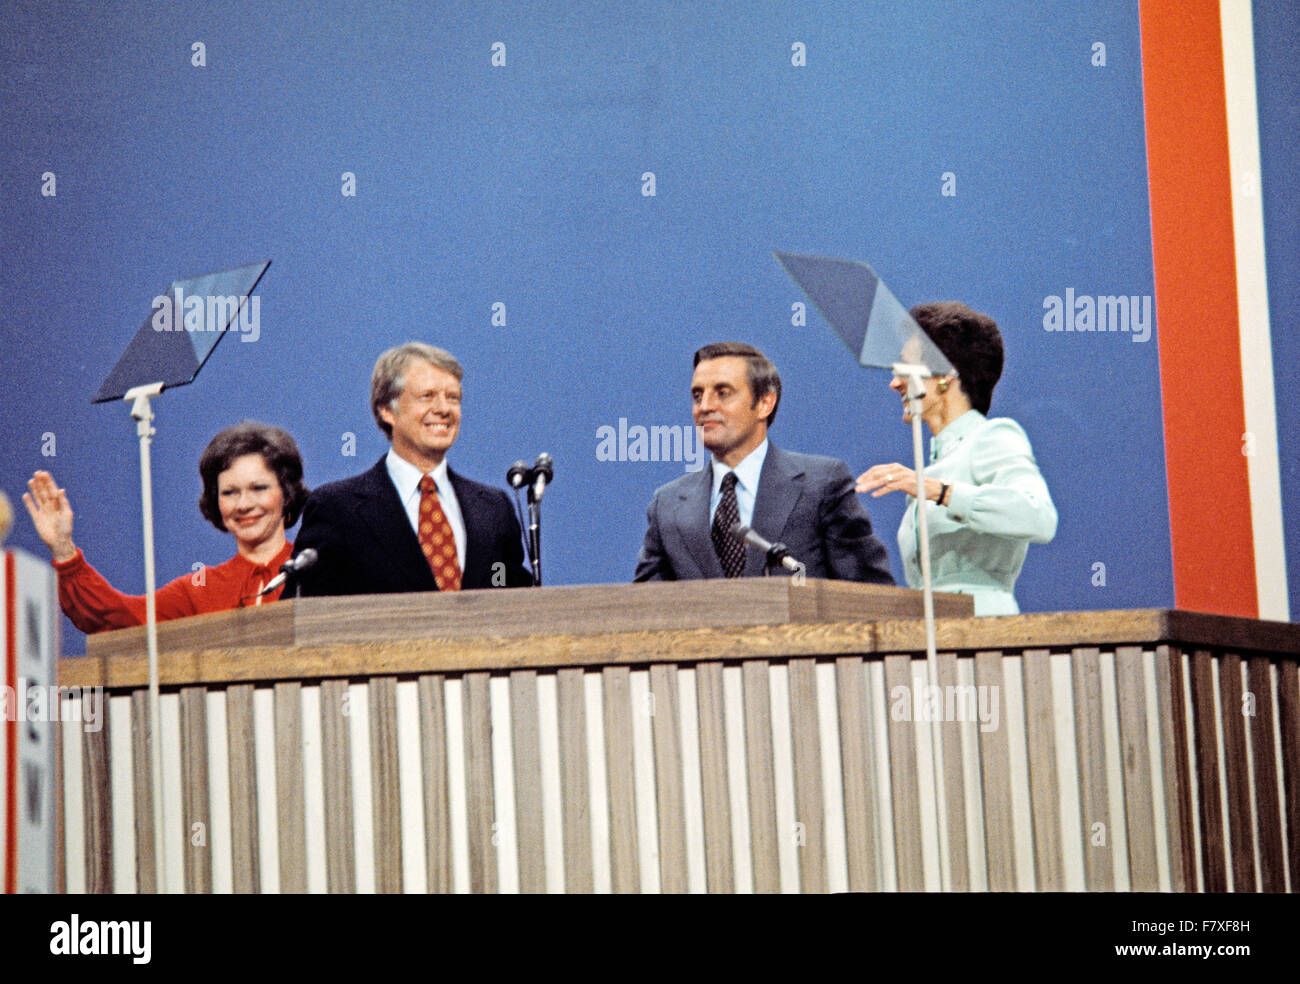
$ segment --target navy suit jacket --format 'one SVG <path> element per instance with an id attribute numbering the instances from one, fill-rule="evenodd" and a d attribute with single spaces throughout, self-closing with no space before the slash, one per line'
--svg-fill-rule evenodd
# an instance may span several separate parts
<path id="1" fill-rule="evenodd" d="M 854 493 L 854 480 L 845 463 L 833 458 L 788 452 L 769 444 L 757 489 L 751 528 L 768 541 L 785 543 L 793 557 L 806 565 L 807 576 L 893 585 L 885 546 L 873 533 L 869 517 Z M 725 576 L 711 540 L 709 510 L 712 487 L 712 462 L 704 468 L 658 488 L 647 511 L 648 527 L 634 576 L 635 581 L 721 578 Z M 744 576 L 762 576 L 766 559 L 757 550 L 747 546 Z"/>
<path id="2" fill-rule="evenodd" d="M 301 530 L 295 540 L 295 555 L 310 547 L 318 552 L 316 565 L 296 577 L 301 596 L 368 594 L 437 590 L 436 580 L 387 471 L 384 457 L 373 468 L 359 475 L 319 487 L 310 494 L 303 509 Z M 466 526 L 466 545 L 462 589 L 531 585 L 533 579 L 524 566 L 520 526 L 506 492 L 462 477 L 449 469 L 448 474 Z"/>

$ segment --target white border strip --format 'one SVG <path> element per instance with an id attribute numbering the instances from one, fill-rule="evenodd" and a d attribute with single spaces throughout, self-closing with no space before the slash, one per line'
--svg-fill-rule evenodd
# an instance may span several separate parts
<path id="1" fill-rule="evenodd" d="M 1259 619 L 1290 621 L 1285 550 L 1267 282 L 1251 0 L 1220 0 L 1220 12 L 1232 201 L 1240 348 L 1246 434 L 1243 438 L 1243 451 L 1254 450 L 1247 457 Z"/>

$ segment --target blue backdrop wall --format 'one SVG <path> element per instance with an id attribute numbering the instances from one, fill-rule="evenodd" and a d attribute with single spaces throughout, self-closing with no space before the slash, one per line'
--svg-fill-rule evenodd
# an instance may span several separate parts
<path id="1" fill-rule="evenodd" d="M 155 483 L 160 580 L 227 558 L 233 545 L 198 516 L 197 455 L 215 430 L 245 417 L 283 425 L 298 437 L 312 485 L 366 469 L 387 447 L 367 408 L 369 370 L 381 349 L 414 337 L 451 349 L 466 366 L 464 424 L 450 461 L 467 475 L 501 485 L 509 462 L 548 449 L 557 461 L 543 544 L 551 584 L 629 580 L 653 488 L 681 474 L 690 462 L 602 461 L 596 452 L 601 427 L 689 425 L 690 354 L 704 342 L 737 338 L 759 345 L 781 369 L 786 390 L 774 442 L 845 459 L 855 471 L 911 452 L 886 373 L 858 368 L 814 310 L 798 325 L 791 306 L 803 299 L 770 255 L 773 248 L 869 260 L 906 304 L 956 297 L 994 316 L 1003 329 L 1009 362 L 992 407 L 1026 426 L 1062 517 L 1056 541 L 1032 549 L 1017 593 L 1027 611 L 1172 605 L 1156 336 L 1045 332 L 1043 299 L 1066 293 L 1153 296 L 1137 3 L 1054 5 L 1008 0 L 996 3 L 755 3 L 744 6 L 674 3 L 98 5 L 5 4 L 0 35 L 4 167 L 1 171 L 4 445 L 0 484 L 15 502 L 32 470 L 47 467 L 68 490 L 76 513 L 76 540 L 119 588 L 143 589 L 136 444 L 125 406 L 88 403 L 157 295 L 173 278 L 272 258 L 261 287 L 260 334 L 226 338 L 196 382 L 156 401 Z M 866 500 L 901 577 L 894 536 L 904 501 Z M 13 543 L 43 553 L 21 508 Z M 81 651 L 82 638 L 66 625 L 65 649 Z"/>

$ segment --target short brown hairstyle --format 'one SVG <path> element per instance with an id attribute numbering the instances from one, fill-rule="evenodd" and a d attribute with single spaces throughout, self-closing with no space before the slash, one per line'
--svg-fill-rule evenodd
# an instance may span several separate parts
<path id="1" fill-rule="evenodd" d="M 392 434 L 391 425 L 384 421 L 379 413 L 380 407 L 387 406 L 390 411 L 396 413 L 396 402 L 405 387 L 405 375 L 411 359 L 421 359 L 450 374 L 463 384 L 464 371 L 458 361 L 446 350 L 421 342 L 412 341 L 385 351 L 379 356 L 373 369 L 371 383 L 371 405 L 372 413 L 379 427 L 391 442 Z"/>
<path id="2" fill-rule="evenodd" d="M 776 367 L 760 350 L 749 344 L 736 342 L 711 343 L 696 351 L 693 366 L 698 366 L 701 361 L 731 356 L 746 358 L 747 376 L 753 400 L 751 408 L 768 392 L 774 392 L 776 399 L 771 412 L 765 420 L 766 427 L 770 428 L 774 422 L 781 397 L 781 380 Z"/>
<path id="3" fill-rule="evenodd" d="M 911 309 L 910 313 L 955 369 L 959 384 L 974 408 L 983 414 L 988 415 L 993 390 L 1001 375 L 1004 363 L 1004 351 L 1001 335 L 995 320 L 958 302 L 948 301 L 919 305 Z"/>
<path id="4" fill-rule="evenodd" d="M 212 438 L 202 454 L 199 465 L 203 489 L 199 501 L 200 511 L 219 531 L 228 532 L 221 518 L 217 485 L 219 475 L 230 467 L 235 459 L 250 454 L 259 454 L 279 482 L 284 500 L 283 511 L 286 529 L 291 528 L 298 520 L 309 491 L 303 482 L 303 465 L 299 451 L 292 437 L 283 429 L 253 421 L 244 421 L 224 429 Z"/>

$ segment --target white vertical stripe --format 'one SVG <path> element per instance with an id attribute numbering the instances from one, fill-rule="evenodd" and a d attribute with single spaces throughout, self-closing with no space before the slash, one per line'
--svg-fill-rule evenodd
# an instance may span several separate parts
<path id="1" fill-rule="evenodd" d="M 1084 856 L 1084 838 L 1090 834 L 1083 829 L 1080 779 L 1077 754 L 1078 744 L 1075 726 L 1072 665 L 1074 657 L 1069 653 L 1055 653 L 1050 656 L 1055 749 L 1058 785 L 1058 813 L 1060 821 L 1063 889 L 1067 891 L 1085 891 L 1087 886 Z"/>
<path id="2" fill-rule="evenodd" d="M 773 663 L 769 670 L 769 686 L 777 828 L 777 846 L 780 889 L 782 893 L 798 893 L 800 889 L 799 871 L 800 859 L 795 837 L 797 817 L 794 794 L 792 735 L 789 706 L 788 665 L 784 663 Z"/>
<path id="3" fill-rule="evenodd" d="M 1021 891 L 1033 891 L 1036 883 L 1032 815 L 1030 792 L 1023 678 L 1023 658 L 1019 656 L 1002 656 L 1003 690 L 1000 713 L 1005 717 L 1001 724 L 1006 733 L 1009 758 L 1009 773 L 1017 888 Z"/>
<path id="4" fill-rule="evenodd" d="M 355 885 L 357 894 L 374 894 L 376 890 L 375 876 L 371 757 L 370 753 L 369 702 L 368 684 L 354 683 L 348 686 L 346 698 L 347 718 L 350 724 L 349 740 L 350 744 L 352 799 L 354 825 Z"/>
<path id="5" fill-rule="evenodd" d="M 261 893 L 274 894 L 280 893 L 278 843 L 277 774 L 275 756 L 274 703 L 272 687 L 258 687 L 253 690 L 252 706 L 255 752 L 258 850 Z"/>
<path id="6" fill-rule="evenodd" d="M 722 677 L 728 784 L 731 826 L 731 844 L 735 892 L 741 894 L 750 894 L 754 892 L 745 735 L 744 722 L 743 677 L 741 667 L 737 665 L 723 666 Z"/>
<path id="7" fill-rule="evenodd" d="M 64 836 L 65 842 L 65 886 L 67 894 L 84 894 L 86 890 L 84 837 L 84 801 L 82 759 L 82 727 L 79 715 L 73 720 L 69 705 L 74 698 L 65 698 L 62 719 Z"/>
<path id="8" fill-rule="evenodd" d="M 408 894 L 428 893 L 423 787 L 422 783 L 423 767 L 420 734 L 420 714 L 418 684 L 413 680 L 398 682 L 396 688 L 396 706 L 403 891 Z"/>
<path id="9" fill-rule="evenodd" d="M 1254 734 L 1260 723 L 1257 704 L 1260 698 L 1268 695 L 1253 694 L 1250 688 L 1247 659 L 1241 659 L 1239 667 L 1241 678 L 1241 691 L 1243 695 L 1250 694 L 1256 703 L 1252 705 L 1250 714 L 1246 714 L 1244 706 L 1238 708 L 1236 712 L 1241 714 L 1245 735 L 1245 771 L 1250 808 L 1249 829 L 1252 833 L 1253 862 L 1256 879 L 1256 892 L 1263 888 L 1261 849 L 1262 834 L 1259 809 L 1256 766 L 1254 754 Z"/>
<path id="10" fill-rule="evenodd" d="M 1101 652 L 1099 662 L 1099 673 L 1102 726 L 1104 742 L 1104 768 L 1106 776 L 1109 804 L 1108 826 L 1112 856 L 1112 875 L 1115 892 L 1127 892 L 1132 890 L 1129 864 L 1128 825 L 1119 723 L 1115 653 Z"/>
<path id="11" fill-rule="evenodd" d="M 823 808 L 828 891 L 832 893 L 848 891 L 847 851 L 842 776 L 842 757 L 839 739 L 838 697 L 835 662 L 826 661 L 816 663 L 819 732 L 822 772 Z"/>
<path id="12" fill-rule="evenodd" d="M 109 729 L 109 758 L 112 812 L 113 892 L 120 894 L 133 894 L 137 892 L 135 836 L 134 821 L 135 816 L 130 695 L 105 697 L 107 708 L 107 725 Z"/>
<path id="13" fill-rule="evenodd" d="M 679 710 L 679 727 L 682 771 L 684 820 L 687 870 L 687 892 L 697 894 L 707 893 L 707 881 L 703 821 L 702 784 L 698 724 L 698 704 L 695 669 L 684 668 L 677 671 Z"/>
<path id="14" fill-rule="evenodd" d="M 912 659 L 909 663 L 911 692 L 907 696 L 909 717 L 915 743 L 915 766 L 917 783 L 924 892 L 936 892 L 942 889 L 943 868 L 941 859 L 937 793 L 936 789 L 937 771 L 934 742 L 935 722 L 930 719 L 929 667 L 925 659 Z M 941 719 L 943 707 L 942 701 L 936 712 Z"/>
<path id="15" fill-rule="evenodd" d="M 882 891 L 898 892 L 898 875 L 894 833 L 894 817 L 892 811 L 892 775 L 890 767 L 888 717 L 889 703 L 886 692 L 883 659 L 878 658 L 865 661 L 868 689 L 868 713 L 872 719 L 872 730 L 878 739 L 869 753 L 875 755 L 875 772 L 877 779 L 876 801 L 872 806 L 877 819 L 878 843 L 880 849 L 878 870 Z"/>
<path id="16" fill-rule="evenodd" d="M 181 733 L 178 692 L 160 694 L 159 700 L 163 817 L 163 839 L 165 883 L 169 894 L 184 893 L 187 889 L 184 870 L 184 856 L 189 847 L 191 832 L 184 824 L 185 816 L 183 802 L 181 758 Z"/>
<path id="17" fill-rule="evenodd" d="M 321 694 L 319 685 L 302 686 L 300 703 L 302 744 L 301 761 L 304 784 L 304 841 L 306 866 L 306 891 L 311 894 L 325 894 L 328 887 L 326 864 L 324 791 L 320 698 Z"/>
<path id="18" fill-rule="evenodd" d="M 607 791 L 607 770 L 603 724 L 603 680 L 600 672 L 583 672 L 589 792 L 589 816 L 591 820 L 593 888 L 593 894 L 611 894 L 612 888 L 609 830 L 609 807 Z"/>
<path id="19" fill-rule="evenodd" d="M 446 677 L 444 685 L 444 707 L 447 729 L 447 764 L 452 864 L 452 889 L 454 893 L 468 894 L 470 886 L 469 870 L 467 801 L 463 717 L 463 680 L 459 677 Z"/>
<path id="20" fill-rule="evenodd" d="M 1161 717 L 1156 674 L 1156 653 L 1147 650 L 1142 656 L 1143 682 L 1145 693 L 1146 718 L 1145 722 L 1147 746 L 1150 761 L 1154 832 L 1157 862 L 1158 892 L 1168 892 L 1172 891 L 1172 875 L 1170 861 L 1170 844 L 1165 797 L 1165 779 L 1163 757 L 1161 753 Z"/>
<path id="21" fill-rule="evenodd" d="M 555 671 L 537 675 L 537 686 L 541 794 L 543 839 L 543 855 L 545 867 L 545 892 L 552 894 L 562 894 L 565 890 L 563 836 L 563 811 L 559 759 L 558 683 Z"/>
<path id="22" fill-rule="evenodd" d="M 1270 677 L 1269 698 L 1272 703 L 1272 717 L 1274 722 L 1273 741 L 1279 803 L 1280 829 L 1285 832 L 1289 829 L 1289 823 L 1299 821 L 1288 816 L 1286 800 L 1283 757 L 1282 753 L 1280 708 L 1278 698 L 1282 680 L 1277 661 L 1270 660 Z M 1300 889 L 1291 879 L 1288 839 L 1285 835 L 1281 838 L 1283 849 L 1282 866 L 1286 892 L 1295 892 Z"/>
<path id="23" fill-rule="evenodd" d="M 1240 348 L 1246 431 L 1254 438 L 1254 454 L 1247 456 L 1259 618 L 1289 621 L 1289 608 L 1269 314 L 1262 196 L 1251 0 L 1220 0 L 1220 10 L 1232 199 Z"/>
<path id="24" fill-rule="evenodd" d="M 1174 740 L 1184 742 L 1187 750 L 1190 802 L 1187 806 L 1193 833 L 1194 884 L 1186 885 L 1186 891 L 1199 893 L 1204 890 L 1204 873 L 1201 859 L 1203 833 L 1200 821 L 1200 802 L 1199 764 L 1191 685 L 1191 657 L 1184 652 L 1180 657 L 1180 666 L 1174 672 L 1180 672 L 1183 678 L 1184 732 Z"/>
<path id="25" fill-rule="evenodd" d="M 1211 658 L 1211 668 L 1213 699 L 1214 737 L 1217 756 L 1217 768 L 1219 789 L 1221 829 L 1227 892 L 1235 891 L 1231 859 L 1236 848 L 1231 839 L 1230 825 L 1228 821 L 1230 805 L 1228 799 L 1225 745 L 1222 723 L 1222 698 L 1219 678 L 1223 659 L 1218 655 Z"/>
<path id="26" fill-rule="evenodd" d="M 493 843 L 495 848 L 498 873 L 498 893 L 503 894 L 519 894 L 518 856 L 514 778 L 510 685 L 509 676 L 497 674 L 489 677 L 489 697 L 492 744 L 492 761 L 494 796 Z"/>
<path id="27" fill-rule="evenodd" d="M 959 723 L 963 773 L 963 795 L 965 808 L 969 886 L 971 891 L 988 891 L 986 844 L 982 792 L 983 787 L 979 752 L 980 724 L 977 713 L 974 719 Z M 957 684 L 975 694 L 974 660 L 971 656 L 957 660 Z"/>
<path id="28" fill-rule="evenodd" d="M 208 735 L 208 763 L 210 820 L 209 843 L 212 859 L 212 890 L 214 894 L 233 894 L 233 869 L 229 773 L 228 732 L 225 690 L 208 690 L 206 704 L 206 716 Z"/>
<path id="29" fill-rule="evenodd" d="M 655 894 L 660 892 L 659 852 L 657 822 L 657 797 L 654 773 L 654 760 L 651 715 L 654 711 L 647 670 L 641 669 L 630 672 L 630 685 L 634 778 L 640 875 L 640 889 L 643 894 Z"/>

